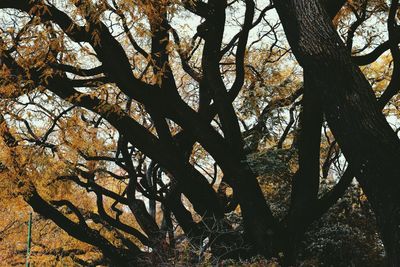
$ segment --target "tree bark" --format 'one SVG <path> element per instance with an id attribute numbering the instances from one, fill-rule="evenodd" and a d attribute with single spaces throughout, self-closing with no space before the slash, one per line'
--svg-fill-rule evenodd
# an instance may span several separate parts
<path id="1" fill-rule="evenodd" d="M 321 131 L 323 119 L 322 110 L 319 91 L 315 90 L 311 75 L 305 71 L 304 78 L 304 90 L 302 102 L 302 111 L 300 117 L 300 131 L 298 143 L 299 169 L 293 178 L 292 185 L 291 200 L 288 219 L 287 232 L 286 234 L 288 237 L 285 244 L 285 265 L 294 265 L 296 260 L 297 244 L 309 224 L 307 218 L 311 217 L 312 211 L 310 208 L 315 204 L 318 198 L 320 165 L 320 153 Z"/>
<path id="2" fill-rule="evenodd" d="M 355 174 L 374 210 L 382 239 L 384 243 L 388 259 L 388 266 L 400 266 L 400 182 L 399 178 L 400 168 L 400 141 L 380 111 L 370 85 L 358 67 L 352 62 L 350 54 L 333 27 L 329 16 L 318 0 L 283 0 L 274 2 L 284 27 L 288 40 L 297 59 L 304 70 L 312 74 L 312 78 L 316 86 L 313 88 L 321 92 L 321 101 L 327 121 L 347 160 L 357 172 Z"/>

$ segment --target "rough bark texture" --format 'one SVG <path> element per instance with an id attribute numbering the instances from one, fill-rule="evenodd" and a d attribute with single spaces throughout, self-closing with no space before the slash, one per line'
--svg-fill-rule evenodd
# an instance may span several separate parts
<path id="1" fill-rule="evenodd" d="M 324 112 L 329 125 L 350 164 L 357 170 L 356 175 L 374 210 L 388 257 L 388 265 L 393 266 L 400 266 L 400 194 L 400 182 L 398 178 L 400 169 L 400 141 L 380 111 L 370 85 L 360 70 L 352 61 L 349 53 L 334 29 L 328 14 L 317 0 L 292 0 L 290 1 L 274 1 L 290 44 L 297 59 L 305 71 L 312 74 L 316 90 L 320 90 Z"/>

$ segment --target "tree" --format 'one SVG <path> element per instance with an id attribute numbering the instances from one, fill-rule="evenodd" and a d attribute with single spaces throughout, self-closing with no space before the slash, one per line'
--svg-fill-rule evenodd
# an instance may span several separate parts
<path id="1" fill-rule="evenodd" d="M 342 9 L 345 1 L 301 1 L 277 0 L 272 3 L 258 3 L 252 0 L 236 1 L 87 1 L 1 0 L 1 76 L 2 182 L 7 186 L 7 198 L 21 197 L 39 214 L 51 220 L 71 236 L 97 248 L 111 265 L 126 266 L 148 263 L 155 264 L 167 261 L 176 245 L 180 233 L 184 233 L 201 258 L 208 249 L 215 258 L 248 257 L 258 253 L 268 258 L 283 255 L 287 266 L 295 263 L 299 244 L 310 225 L 319 218 L 342 196 L 355 175 L 365 192 L 375 213 L 390 266 L 399 265 L 400 246 L 397 168 L 399 140 L 381 111 L 398 91 L 398 37 L 396 21 L 397 2 L 390 3 L 390 11 L 385 1 L 351 1 Z M 277 214 L 266 199 L 251 158 L 264 150 L 298 156 L 298 163 L 290 165 L 297 173 L 280 171 L 290 182 L 281 182 L 291 189 L 290 203 L 280 201 L 286 212 Z M 377 102 L 366 76 L 375 73 L 367 68 L 363 74 L 357 66 L 371 63 L 389 48 L 394 66 L 392 78 Z M 357 30 L 368 18 L 377 20 L 387 15 L 389 41 L 374 46 L 376 35 Z M 329 177 L 339 181 L 321 195 L 322 184 Z M 272 14 L 274 8 L 278 12 L 290 49 L 283 38 L 279 22 Z M 341 171 L 341 150 L 350 164 L 345 172 Z M 366 37 L 365 47 L 356 48 L 355 36 Z M 195 31 L 181 27 L 185 19 L 196 25 Z M 234 214 L 241 216 L 243 228 L 229 218 Z M 266 161 L 265 166 L 277 168 L 277 161 Z M 345 43 L 337 33 L 346 28 Z M 384 63 L 385 78 L 392 65 Z M 355 54 L 376 48 L 368 54 L 361 56 Z M 303 70 L 291 58 L 292 51 Z M 294 158 L 284 156 L 284 162 Z"/>
<path id="2" fill-rule="evenodd" d="M 319 95 L 320 99 L 315 103 L 322 103 L 323 108 L 327 121 L 361 185 L 366 193 L 374 209 L 388 257 L 390 266 L 396 266 L 400 264 L 400 241 L 399 237 L 400 209 L 398 170 L 398 164 L 400 148 L 399 140 L 397 135 L 390 126 L 381 112 L 380 107 L 398 91 L 396 79 L 392 79 L 391 83 L 379 99 L 383 104 L 376 101 L 370 84 L 351 58 L 350 54 L 333 27 L 329 15 L 318 1 L 281 1 L 276 3 L 287 36 L 295 55 L 305 71 L 305 87 L 309 87 L 310 94 Z M 397 29 L 396 18 L 398 1 L 392 1 L 388 18 L 388 26 L 389 38 L 395 34 Z M 392 39 L 390 43 L 391 52 L 395 63 L 399 51 L 397 42 Z M 311 14 L 319 19 L 310 20 Z M 300 38 L 303 34 L 308 38 Z M 396 68 L 392 70 L 396 76 Z"/>

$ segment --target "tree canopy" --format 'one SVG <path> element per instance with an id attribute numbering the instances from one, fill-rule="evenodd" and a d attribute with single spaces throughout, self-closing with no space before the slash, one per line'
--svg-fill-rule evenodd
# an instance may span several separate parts
<path id="1" fill-rule="evenodd" d="M 4 220 L 0 225 L 1 246 L 8 264 L 21 264 L 25 259 L 23 242 L 25 222 L 30 209 L 34 210 L 33 249 L 29 258 L 33 263 L 93 266 L 100 264 L 112 266 L 211 265 L 237 261 L 244 265 L 255 261 L 262 265 L 305 266 L 400 266 L 400 143 L 399 139 L 400 39 L 398 0 L 230 0 L 162 0 L 158 1 L 106 0 L 0 0 L 0 211 Z"/>

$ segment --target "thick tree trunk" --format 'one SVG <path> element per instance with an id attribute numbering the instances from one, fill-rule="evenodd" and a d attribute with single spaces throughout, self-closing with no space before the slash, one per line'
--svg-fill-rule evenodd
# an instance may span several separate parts
<path id="1" fill-rule="evenodd" d="M 311 76 L 305 71 L 304 78 L 304 90 L 302 102 L 302 111 L 300 117 L 300 131 L 298 143 L 299 165 L 299 169 L 293 178 L 291 197 L 291 202 L 288 219 L 287 232 L 286 234 L 288 237 L 285 243 L 285 265 L 295 265 L 297 250 L 297 243 L 301 238 L 309 224 L 308 218 L 312 216 L 312 210 L 310 209 L 316 202 L 318 198 L 320 165 L 320 152 L 321 130 L 323 118 L 322 115 L 322 110 L 319 92 L 314 89 L 313 79 L 307 79 Z"/>
<path id="2" fill-rule="evenodd" d="M 400 143 L 398 138 L 379 109 L 370 85 L 358 67 L 353 64 L 349 53 L 334 29 L 329 16 L 318 0 L 276 0 L 275 3 L 289 42 L 298 61 L 307 72 L 312 74 L 315 90 L 319 90 L 321 94 L 321 100 L 326 118 L 335 137 L 349 162 L 357 172 L 355 173 L 375 212 L 381 236 L 387 253 L 389 266 L 400 266 L 400 182 L 399 178 L 400 168 Z"/>

